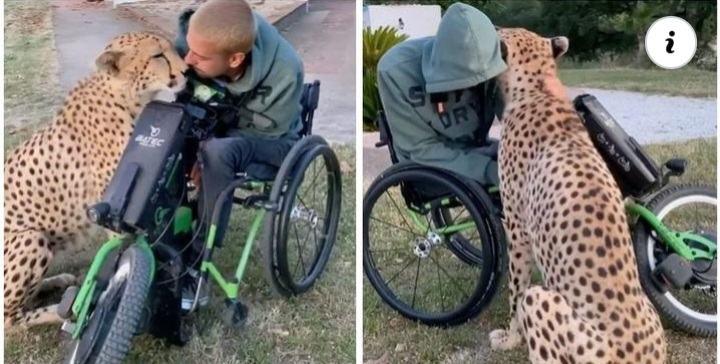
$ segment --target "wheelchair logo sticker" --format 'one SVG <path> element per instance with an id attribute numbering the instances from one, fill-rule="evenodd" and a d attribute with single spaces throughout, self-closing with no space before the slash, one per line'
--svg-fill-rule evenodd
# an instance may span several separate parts
<path id="1" fill-rule="evenodd" d="M 154 148 L 161 147 L 165 140 L 156 137 L 160 134 L 161 128 L 157 127 L 150 126 L 150 136 L 146 135 L 140 134 L 135 138 L 135 142 L 137 142 L 140 146 L 150 148 Z"/>

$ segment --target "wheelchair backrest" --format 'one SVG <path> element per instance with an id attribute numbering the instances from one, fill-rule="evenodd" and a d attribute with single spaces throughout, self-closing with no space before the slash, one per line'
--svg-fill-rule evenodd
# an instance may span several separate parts
<path id="1" fill-rule="evenodd" d="M 320 80 L 316 80 L 311 83 L 305 83 L 303 89 L 300 102 L 302 107 L 301 112 L 301 119 L 303 127 L 301 131 L 301 135 L 312 135 L 312 124 L 315 110 L 319 104 Z"/>

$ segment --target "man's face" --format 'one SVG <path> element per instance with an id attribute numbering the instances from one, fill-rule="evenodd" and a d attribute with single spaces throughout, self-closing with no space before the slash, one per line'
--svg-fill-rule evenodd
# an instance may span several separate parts
<path id="1" fill-rule="evenodd" d="M 232 55 L 228 55 L 222 51 L 212 42 L 190 28 L 188 31 L 186 38 L 189 50 L 184 60 L 189 66 L 193 68 L 198 75 L 205 78 L 214 78 L 223 75 L 229 74 L 230 69 L 239 66 Z"/>

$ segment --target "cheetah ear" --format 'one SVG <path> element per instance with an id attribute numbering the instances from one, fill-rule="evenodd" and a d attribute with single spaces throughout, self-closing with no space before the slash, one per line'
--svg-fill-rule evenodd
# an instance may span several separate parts
<path id="1" fill-rule="evenodd" d="M 551 44 L 553 53 L 553 57 L 556 59 L 566 53 L 569 47 L 569 41 L 567 37 L 561 36 L 551 38 Z"/>
<path id="2" fill-rule="evenodd" d="M 109 50 L 103 52 L 96 60 L 96 66 L 99 71 L 104 71 L 109 73 L 113 75 L 117 75 L 120 71 L 119 63 L 123 53 L 118 51 L 113 51 Z"/>

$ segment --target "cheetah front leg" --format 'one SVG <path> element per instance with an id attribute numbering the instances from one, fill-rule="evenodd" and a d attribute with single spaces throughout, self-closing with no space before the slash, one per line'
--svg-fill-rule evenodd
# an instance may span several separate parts
<path id="1" fill-rule="evenodd" d="M 527 342 L 530 362 L 534 364 L 553 364 L 584 363 L 603 364 L 623 362 L 622 357 L 632 363 L 639 363 L 641 360 L 633 360 L 624 354 L 623 349 L 613 351 L 613 344 L 605 334 L 596 327 L 594 323 L 575 313 L 564 297 L 555 291 L 538 286 L 533 286 L 523 292 L 519 301 L 517 316 Z"/>
<path id="2" fill-rule="evenodd" d="M 502 221 L 508 238 L 509 276 L 508 283 L 509 288 L 510 321 L 508 330 L 501 329 L 493 330 L 489 335 L 492 349 L 508 350 L 515 348 L 522 343 L 522 335 L 520 331 L 520 324 L 517 318 L 517 307 L 519 298 L 526 288 L 530 286 L 533 263 L 531 242 L 525 230 L 525 227 L 520 225 L 521 220 L 513 216 L 508 216 Z"/>
<path id="3" fill-rule="evenodd" d="M 19 327 L 27 327 L 42 324 L 63 322 L 56 312 L 55 305 L 30 310 L 26 309 L 40 287 L 42 280 L 53 257 L 49 239 L 43 233 L 38 231 L 29 230 L 18 233 L 10 232 L 5 233 L 4 265 L 4 318 L 6 330 Z"/>

